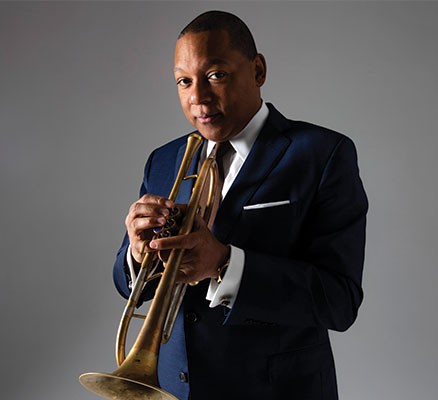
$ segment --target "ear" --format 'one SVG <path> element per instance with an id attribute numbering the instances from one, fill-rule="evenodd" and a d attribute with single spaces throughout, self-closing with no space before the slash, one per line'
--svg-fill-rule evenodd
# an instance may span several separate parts
<path id="1" fill-rule="evenodd" d="M 257 86 L 260 87 L 263 85 L 266 79 L 266 71 L 267 73 L 266 61 L 263 55 L 259 53 L 257 55 L 254 60 L 255 66 L 255 77 Z"/>

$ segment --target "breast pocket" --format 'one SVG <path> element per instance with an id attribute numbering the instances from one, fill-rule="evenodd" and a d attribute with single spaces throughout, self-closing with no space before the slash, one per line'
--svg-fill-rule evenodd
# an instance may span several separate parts
<path id="1" fill-rule="evenodd" d="M 251 246 L 269 248 L 277 250 L 283 248 L 285 243 L 290 240 L 299 223 L 299 204 L 297 200 L 293 202 L 277 206 L 258 208 L 244 209 L 242 213 L 243 230 L 247 241 Z"/>

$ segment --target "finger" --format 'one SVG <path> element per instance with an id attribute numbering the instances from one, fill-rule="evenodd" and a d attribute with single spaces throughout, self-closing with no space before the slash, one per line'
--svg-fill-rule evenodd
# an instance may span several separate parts
<path id="1" fill-rule="evenodd" d="M 143 234 L 144 232 L 153 228 L 161 227 L 166 224 L 166 217 L 139 217 L 134 219 L 130 222 L 128 226 L 128 230 L 136 236 L 142 239 L 146 237 Z"/>
<path id="2" fill-rule="evenodd" d="M 130 235 L 134 235 L 139 236 L 143 230 L 146 230 L 162 226 L 166 223 L 166 218 L 170 215 L 170 211 L 168 208 L 152 203 L 143 203 L 140 201 L 148 201 L 148 199 L 154 200 L 159 203 L 163 198 L 158 198 L 155 196 L 143 196 L 141 200 L 136 202 L 131 205 L 129 212 L 125 219 L 125 225 Z M 169 205 L 174 203 L 168 203 Z"/>
<path id="3" fill-rule="evenodd" d="M 163 206 L 169 208 L 175 207 L 174 206 L 174 202 L 171 200 L 167 198 L 160 196 L 152 194 L 144 194 L 138 201 L 138 202 L 143 203 L 147 203 L 154 204 L 159 206 Z"/>
<path id="4" fill-rule="evenodd" d="M 131 205 L 129 210 L 127 218 L 132 220 L 139 217 L 149 216 L 153 216 L 157 217 L 159 216 L 163 216 L 167 217 L 170 213 L 170 209 L 162 205 L 158 205 L 154 203 L 148 203 L 136 202 Z"/>
<path id="5" fill-rule="evenodd" d="M 170 250 L 174 248 L 177 249 L 190 249 L 196 246 L 197 240 L 196 236 L 193 233 L 188 235 L 182 235 L 165 238 L 155 239 L 150 242 L 149 245 L 150 248 L 156 250 Z"/>
<path id="6" fill-rule="evenodd" d="M 152 252 L 156 252 L 156 250 L 150 248 L 149 245 L 150 240 L 138 240 L 132 243 L 131 244 L 131 253 L 132 255 L 138 263 L 141 263 L 146 254 Z M 164 262 L 166 262 L 169 257 L 170 253 L 170 251 L 165 250 L 167 251 L 163 251 L 158 254 L 160 259 Z"/>
<path id="7" fill-rule="evenodd" d="M 136 218 L 140 216 L 168 216 L 170 212 L 169 213 L 169 209 L 174 207 L 174 202 L 166 198 L 160 196 L 149 194 L 145 194 L 138 200 L 131 205 L 128 214 L 128 218 L 132 219 Z"/>

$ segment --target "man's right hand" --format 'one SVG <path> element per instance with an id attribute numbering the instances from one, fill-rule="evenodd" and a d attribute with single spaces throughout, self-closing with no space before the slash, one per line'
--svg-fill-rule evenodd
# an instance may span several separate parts
<path id="1" fill-rule="evenodd" d="M 174 202 L 166 198 L 150 194 L 146 194 L 130 206 L 128 214 L 125 220 L 125 223 L 129 238 L 131 247 L 131 254 L 134 260 L 140 264 L 144 256 L 141 252 L 144 242 L 150 240 L 153 235 L 152 229 L 156 227 L 160 227 L 164 225 L 172 207 L 174 207 Z M 150 250 L 148 246 L 145 250 L 146 251 Z"/>

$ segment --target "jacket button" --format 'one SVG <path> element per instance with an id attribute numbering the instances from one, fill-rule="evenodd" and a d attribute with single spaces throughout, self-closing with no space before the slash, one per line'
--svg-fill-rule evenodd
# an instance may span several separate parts
<path id="1" fill-rule="evenodd" d="M 179 378 L 182 383 L 187 383 L 188 381 L 188 374 L 186 372 L 182 371 L 179 374 Z"/>
<path id="2" fill-rule="evenodd" d="M 199 319 L 198 315 L 194 312 L 187 312 L 185 315 L 185 317 L 186 321 L 190 323 L 194 323 L 198 321 Z"/>

